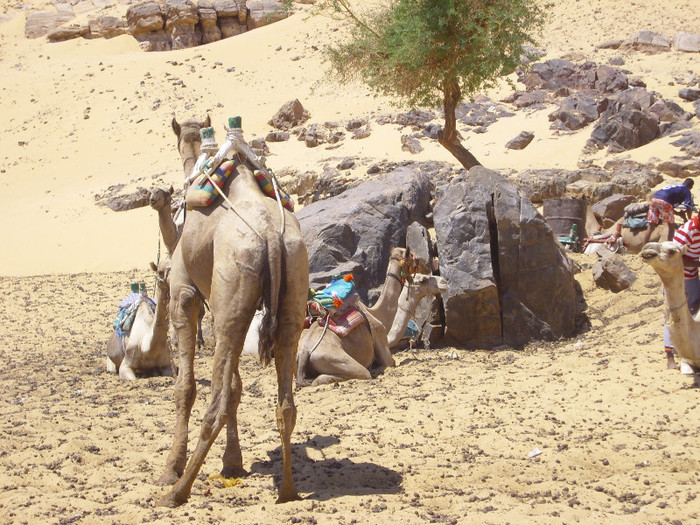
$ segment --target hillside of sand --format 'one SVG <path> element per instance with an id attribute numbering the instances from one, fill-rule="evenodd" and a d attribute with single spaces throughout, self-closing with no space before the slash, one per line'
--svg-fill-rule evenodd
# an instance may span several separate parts
<path id="1" fill-rule="evenodd" d="M 150 208 L 117 213 L 95 205 L 95 198 L 117 184 L 129 189 L 163 182 L 180 186 L 183 177 L 169 121 L 210 113 L 220 135 L 227 116 L 241 114 L 247 139 L 270 132 L 267 121 L 286 101 L 298 98 L 316 123 L 375 117 L 399 110 L 359 85 L 339 86 L 326 78 L 321 49 L 338 35 L 334 21 L 309 16 L 304 6 L 286 21 L 210 45 L 168 53 L 142 53 L 131 37 L 57 43 L 24 39 L 24 20 L 29 9 L 51 9 L 51 4 L 35 0 L 0 7 L 0 279 L 5 294 L 0 311 L 0 488 L 0 520 L 4 523 L 180 523 L 184 521 L 258 523 L 613 523 L 617 524 L 696 523 L 699 519 L 696 485 L 700 482 L 698 389 L 688 389 L 690 379 L 665 368 L 660 332 L 664 312 L 658 277 L 634 255 L 623 256 L 638 278 L 630 289 L 616 294 L 597 288 L 592 279 L 593 256 L 575 255 L 592 329 L 571 340 L 529 346 L 524 350 L 474 351 L 446 348 L 396 354 L 398 366 L 372 381 L 298 390 L 295 399 L 300 412 L 293 438 L 295 476 L 303 501 L 274 505 L 280 470 L 280 445 L 274 422 L 275 374 L 246 356 L 241 363 L 244 391 L 238 418 L 245 466 L 250 473 L 239 486 L 223 488 L 208 477 L 219 472 L 223 435 L 212 448 L 188 503 L 172 511 L 154 505 L 166 489 L 155 486 L 173 437 L 173 386 L 170 378 L 150 378 L 127 384 L 104 372 L 104 347 L 120 300 L 133 280 L 153 281 L 147 264 L 157 256 L 158 224 Z M 672 37 L 678 32 L 699 32 L 700 14 L 692 1 L 644 2 L 564 0 L 555 4 L 540 43 L 549 58 L 591 59 L 603 64 L 621 52 L 595 49 L 602 42 L 650 30 Z M 489 127 L 487 133 L 465 135 L 465 143 L 487 167 L 505 171 L 536 167 L 576 168 L 586 134 L 556 135 L 549 130 L 546 110 L 520 112 Z M 271 168 L 320 171 L 346 157 L 358 158 L 357 177 L 376 160 L 451 160 L 437 145 L 424 141 L 424 151 L 414 156 L 401 150 L 401 127 L 373 124 L 369 139 L 344 142 L 338 150 L 310 149 L 295 141 L 270 145 Z M 672 52 L 661 55 L 624 53 L 625 68 L 644 79 L 649 87 L 676 102 L 680 79 L 699 74 L 697 56 Z M 191 421 L 190 444 L 197 438 L 200 420 L 209 400 L 212 341 L 196 357 L 198 396 Z M 614 157 L 603 152 L 590 160 L 626 157 L 642 162 L 678 154 L 667 138 Z M 504 144 L 525 128 L 536 132 L 535 141 L 523 151 L 506 150 Z M 122 13 L 127 6 L 107 3 L 102 13 Z M 510 91 L 505 87 L 486 94 L 496 100 Z"/>

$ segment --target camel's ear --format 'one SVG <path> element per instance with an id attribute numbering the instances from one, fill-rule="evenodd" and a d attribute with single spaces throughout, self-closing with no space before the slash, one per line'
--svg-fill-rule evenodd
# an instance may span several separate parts
<path id="1" fill-rule="evenodd" d="M 406 250 L 405 257 L 408 258 L 411 256 L 410 250 L 411 249 L 407 247 Z"/>
<path id="2" fill-rule="evenodd" d="M 180 137 L 181 128 L 180 124 L 177 121 L 175 117 L 174 116 L 171 124 L 176 136 Z"/>
<path id="3" fill-rule="evenodd" d="M 153 271 L 157 273 L 158 269 L 157 265 L 153 262 L 150 262 L 150 266 L 152 270 Z"/>
<path id="4" fill-rule="evenodd" d="M 174 193 L 174 189 L 173 185 L 171 185 L 168 191 L 171 195 Z"/>
<path id="5" fill-rule="evenodd" d="M 685 255 L 685 254 L 687 250 L 687 245 L 682 245 L 679 247 L 679 251 L 681 255 Z"/>
<path id="6" fill-rule="evenodd" d="M 210 127 L 211 125 L 211 120 L 209 115 L 207 113 L 207 115 L 205 122 L 205 126 L 203 127 Z"/>

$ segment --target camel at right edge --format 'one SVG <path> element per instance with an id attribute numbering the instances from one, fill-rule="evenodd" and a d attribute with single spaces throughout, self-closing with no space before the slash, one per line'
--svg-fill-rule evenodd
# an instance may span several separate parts
<path id="1" fill-rule="evenodd" d="M 297 355 L 297 386 L 319 385 L 354 379 L 371 379 L 369 368 L 375 363 L 379 371 L 396 365 L 390 351 L 388 336 L 397 312 L 401 291 L 404 285 L 409 288 L 412 300 L 406 303 L 407 308 L 410 304 L 414 311 L 419 299 L 427 295 L 446 291 L 447 285 L 444 278 L 436 276 L 416 275 L 412 283 L 409 277 L 418 263 L 405 249 L 395 248 L 392 252 L 387 271 L 387 278 L 377 303 L 370 309 L 358 301 L 358 308 L 368 320 L 358 326 L 342 338 L 330 330 L 325 330 L 318 323 L 314 323 L 302 332 Z M 405 316 L 405 321 L 400 329 L 403 334 L 410 316 Z"/>
<path id="2" fill-rule="evenodd" d="M 700 388 L 700 315 L 692 316 L 688 307 L 685 291 L 683 257 L 686 247 L 680 247 L 674 243 L 669 241 L 660 243 L 652 242 L 645 245 L 640 254 L 644 262 L 650 265 L 660 277 L 665 291 L 664 298 L 666 323 L 668 327 L 671 340 L 679 356 L 687 360 L 694 372 L 694 385 Z"/>

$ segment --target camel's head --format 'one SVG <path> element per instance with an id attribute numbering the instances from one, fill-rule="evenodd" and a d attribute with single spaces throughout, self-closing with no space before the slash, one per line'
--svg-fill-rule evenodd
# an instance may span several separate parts
<path id="1" fill-rule="evenodd" d="M 410 290 L 418 292 L 421 296 L 446 293 L 448 290 L 448 285 L 446 279 L 440 276 L 421 274 L 417 274 L 413 277 L 413 281 L 410 285 Z"/>
<path id="2" fill-rule="evenodd" d="M 402 282 L 408 282 L 410 283 L 416 274 L 430 274 L 432 270 L 429 263 L 418 257 L 410 252 L 409 248 L 396 248 L 392 249 L 390 260 L 394 260 L 398 262 L 400 275 Z"/>
<path id="3" fill-rule="evenodd" d="M 648 264 L 663 278 L 683 275 L 683 260 L 682 258 L 686 251 L 686 246 L 680 247 L 673 242 L 668 241 L 659 243 L 655 242 L 647 243 L 641 250 L 640 255 L 644 262 Z"/>
<path id="4" fill-rule="evenodd" d="M 204 119 L 190 119 L 180 123 L 174 117 L 171 124 L 174 132 L 178 139 L 177 146 L 182 160 L 185 177 L 190 175 L 199 156 L 201 151 L 201 143 L 200 128 L 211 127 L 211 120 L 209 116 Z"/>
<path id="5" fill-rule="evenodd" d="M 164 300 L 170 300 L 170 295 L 169 278 L 171 267 L 171 259 L 167 257 L 160 261 L 158 265 L 152 262 L 150 264 L 151 269 L 156 273 L 157 284 L 160 294 L 159 301 Z"/>
<path id="6" fill-rule="evenodd" d="M 172 199 L 172 195 L 174 191 L 172 184 L 169 188 L 159 186 L 151 190 L 149 197 L 149 203 L 152 208 L 159 211 L 165 207 L 170 205 Z"/>

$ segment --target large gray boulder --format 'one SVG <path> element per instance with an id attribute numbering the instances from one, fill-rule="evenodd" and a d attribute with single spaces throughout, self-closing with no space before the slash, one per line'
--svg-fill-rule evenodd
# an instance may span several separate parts
<path id="1" fill-rule="evenodd" d="M 464 175 L 455 178 L 439 197 L 434 209 L 434 220 L 439 256 L 440 274 L 447 279 L 450 288 L 445 301 L 446 343 L 469 348 L 487 348 L 502 345 L 521 346 L 532 340 L 551 340 L 572 335 L 576 328 L 577 307 L 576 286 L 570 264 L 554 237 L 550 228 L 528 199 L 511 183 L 496 172 L 477 166 Z"/>
<path id="2" fill-rule="evenodd" d="M 375 180 L 367 181 L 334 197 L 312 203 L 296 212 L 309 253 L 310 273 L 310 286 L 315 288 L 328 283 L 333 275 L 348 272 L 353 273 L 359 293 L 366 300 L 376 299 L 379 289 L 385 281 L 390 252 L 392 248 L 405 246 L 407 226 L 415 221 L 425 223 L 430 207 L 432 185 L 428 177 L 416 170 L 402 167 Z"/>

